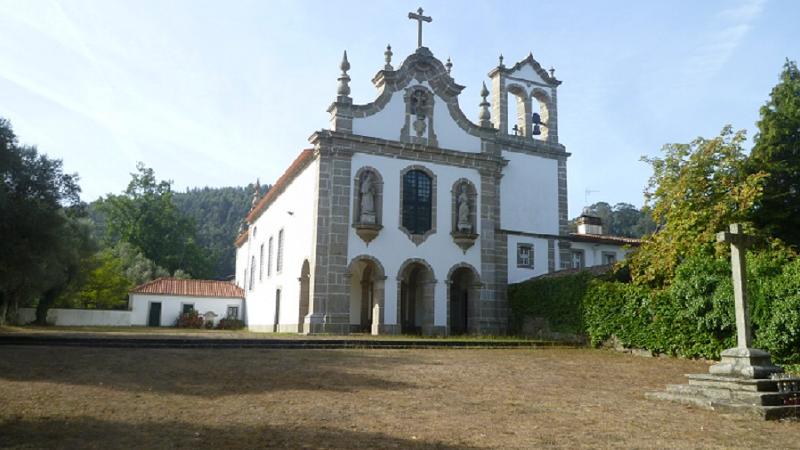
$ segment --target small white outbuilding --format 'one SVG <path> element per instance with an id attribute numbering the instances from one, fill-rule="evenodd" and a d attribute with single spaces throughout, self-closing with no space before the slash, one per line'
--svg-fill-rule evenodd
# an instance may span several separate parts
<path id="1" fill-rule="evenodd" d="M 243 312 L 244 290 L 231 282 L 208 280 L 200 280 L 165 278 L 160 278 L 135 287 L 129 294 L 129 308 L 131 312 L 131 326 L 174 326 L 180 314 L 193 310 L 197 311 L 201 316 L 213 317 L 217 320 L 224 318 L 232 318 L 243 320 Z"/>

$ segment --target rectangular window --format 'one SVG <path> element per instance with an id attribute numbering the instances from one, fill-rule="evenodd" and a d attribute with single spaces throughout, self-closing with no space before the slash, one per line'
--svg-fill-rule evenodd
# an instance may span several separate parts
<path id="1" fill-rule="evenodd" d="M 616 253 L 612 252 L 602 252 L 602 256 L 603 264 L 606 265 L 615 264 L 617 260 L 616 255 Z"/>
<path id="2" fill-rule="evenodd" d="M 576 269 L 580 269 L 585 267 L 585 259 L 583 250 L 573 250 L 572 253 L 572 268 Z"/>
<path id="3" fill-rule="evenodd" d="M 270 237 L 268 243 L 268 254 L 267 269 L 267 273 L 268 277 L 272 275 L 272 270 L 273 248 L 273 237 Z"/>
<path id="4" fill-rule="evenodd" d="M 227 318 L 238 319 L 239 313 L 239 307 L 237 306 L 228 306 L 226 316 Z"/>
<path id="5" fill-rule="evenodd" d="M 251 290 L 253 289 L 255 279 L 255 275 L 256 265 L 255 256 L 252 256 L 251 259 L 250 267 L 249 284 L 248 289 Z"/>
<path id="6" fill-rule="evenodd" d="M 182 314 L 186 314 L 191 312 L 194 311 L 194 304 L 182 304 Z"/>
<path id="7" fill-rule="evenodd" d="M 278 236 L 278 243 L 276 263 L 276 272 L 279 273 L 282 271 L 283 261 L 283 252 L 284 230 L 280 230 Z"/>
<path id="8" fill-rule="evenodd" d="M 533 268 L 533 244 L 521 244 L 517 244 L 517 267 L 524 268 Z"/>
<path id="9" fill-rule="evenodd" d="M 403 175 L 402 222 L 403 226 L 412 234 L 424 234 L 432 228 L 432 178 L 425 173 L 419 170 L 412 170 Z"/>
<path id="10" fill-rule="evenodd" d="M 263 280 L 264 268 L 264 245 L 263 242 L 260 246 L 259 261 L 259 281 Z"/>

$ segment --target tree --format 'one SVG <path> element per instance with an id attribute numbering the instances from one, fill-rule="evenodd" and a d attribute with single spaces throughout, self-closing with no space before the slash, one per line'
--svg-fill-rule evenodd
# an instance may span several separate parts
<path id="1" fill-rule="evenodd" d="M 181 269 L 195 277 L 206 277 L 209 273 L 208 259 L 197 243 L 195 223 L 177 209 L 173 201 L 173 195 L 170 182 L 156 180 L 153 169 L 145 167 L 143 163 L 137 163 L 137 173 L 132 173 L 132 179 L 123 195 L 108 195 L 99 206 L 105 214 L 107 222 L 107 241 L 112 244 L 121 241 L 127 242 L 140 249 L 147 258 L 171 272 Z"/>
<path id="2" fill-rule="evenodd" d="M 69 277 L 51 277 L 60 270 L 71 270 L 69 260 L 61 252 L 71 250 L 65 239 L 83 239 L 74 235 L 72 231 L 78 232 L 71 220 L 80 215 L 82 207 L 79 197 L 78 175 L 64 173 L 61 161 L 39 153 L 35 147 L 20 145 L 8 120 L 0 119 L 0 325 L 16 318 L 16 310 L 20 304 L 32 302 L 56 284 L 68 281 Z"/>
<path id="3" fill-rule="evenodd" d="M 714 246 L 715 234 L 724 229 L 731 223 L 744 221 L 751 216 L 754 206 L 760 199 L 766 174 L 762 172 L 748 173 L 745 166 L 747 160 L 741 144 L 746 140 L 744 131 L 733 132 L 731 126 L 726 126 L 718 137 L 712 139 L 698 138 L 688 144 L 668 144 L 663 147 L 664 156 L 660 158 L 642 158 L 654 168 L 645 192 L 646 203 L 652 207 L 653 220 L 660 225 L 659 230 L 651 235 L 629 261 L 633 280 L 637 283 L 661 286 L 669 283 L 679 262 L 699 252 L 723 252 L 725 246 Z"/>
<path id="4" fill-rule="evenodd" d="M 45 270 L 44 275 L 38 282 L 44 289 L 36 304 L 36 324 L 47 325 L 47 315 L 49 308 L 53 307 L 60 298 L 78 290 L 85 283 L 87 272 L 83 269 L 89 265 L 96 250 L 96 245 L 91 236 L 91 223 L 85 218 L 85 214 L 82 210 L 80 213 L 71 212 L 59 230 L 60 239 L 56 241 L 54 246 L 50 248 L 48 257 L 44 259 Z"/>
<path id="5" fill-rule="evenodd" d="M 769 100 L 760 110 L 759 131 L 755 138 L 755 144 L 750 157 L 749 169 L 751 173 L 765 172 L 769 174 L 764 186 L 764 193 L 753 210 L 752 219 L 755 224 L 776 237 L 794 246 L 800 246 L 800 72 L 796 63 L 787 59 L 780 77 L 780 82 L 773 88 Z"/>
<path id="6" fill-rule="evenodd" d="M 640 210 L 628 203 L 617 203 L 613 207 L 605 202 L 597 202 L 585 208 L 585 211 L 600 218 L 603 224 L 604 233 L 616 236 L 621 236 L 635 238 L 639 238 L 654 231 L 655 227 L 654 223 L 650 214 L 650 209 L 646 206 Z M 577 228 L 574 218 L 570 225 L 574 232 Z"/>

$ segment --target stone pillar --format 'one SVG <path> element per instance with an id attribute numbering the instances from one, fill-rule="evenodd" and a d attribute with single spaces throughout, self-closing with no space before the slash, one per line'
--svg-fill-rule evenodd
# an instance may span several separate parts
<path id="1" fill-rule="evenodd" d="M 508 115 L 507 94 L 505 88 L 505 81 L 499 73 L 492 78 L 492 98 L 491 107 L 492 109 L 491 118 L 494 128 L 498 129 L 501 134 L 508 134 Z"/>
<path id="2" fill-rule="evenodd" d="M 730 243 L 737 337 L 737 347 L 725 350 L 721 354 L 721 362 L 710 367 L 709 372 L 716 375 L 738 376 L 748 378 L 766 378 L 775 373 L 782 373 L 783 369 L 772 364 L 770 354 L 763 350 L 751 348 L 751 328 L 748 311 L 746 273 L 746 249 L 752 242 L 752 238 L 744 234 L 741 224 L 731 224 L 728 231 L 718 233 L 716 241 Z"/>
<path id="3" fill-rule="evenodd" d="M 554 143 L 554 144 L 558 143 L 558 125 L 557 102 L 557 89 L 553 87 L 550 94 L 550 104 L 546 106 L 548 107 L 547 133 L 547 142 Z"/>
<path id="4" fill-rule="evenodd" d="M 347 149 L 329 147 L 329 143 L 322 143 L 320 147 L 316 236 L 316 254 L 313 280 L 312 313 L 309 317 L 308 333 L 324 333 L 345 334 L 349 333 L 350 286 L 348 276 L 347 262 L 350 206 L 351 152 Z"/>
<path id="5" fill-rule="evenodd" d="M 382 312 L 383 308 L 376 302 L 373 307 L 372 315 L 371 334 L 373 335 L 377 335 L 381 334 L 381 324 L 383 323 Z"/>
<path id="6" fill-rule="evenodd" d="M 481 273 L 483 285 L 478 310 L 469 312 L 469 323 L 478 323 L 476 332 L 483 334 L 502 334 L 506 333 L 508 320 L 507 287 L 508 275 L 507 236 L 500 231 L 500 181 L 502 175 L 499 170 L 481 169 L 481 211 L 480 215 L 481 231 Z"/>
<path id="7" fill-rule="evenodd" d="M 567 155 L 558 158 L 557 168 L 558 184 L 558 208 L 559 230 L 559 235 L 564 236 L 569 235 L 568 214 L 567 170 Z M 565 269 L 569 268 L 571 257 L 570 259 L 571 242 L 564 240 L 559 240 L 558 245 L 559 249 L 560 269 Z"/>

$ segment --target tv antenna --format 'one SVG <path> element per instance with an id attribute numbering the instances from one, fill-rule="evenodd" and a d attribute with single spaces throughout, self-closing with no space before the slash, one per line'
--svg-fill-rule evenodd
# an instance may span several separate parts
<path id="1" fill-rule="evenodd" d="M 585 206 L 589 206 L 588 201 L 589 196 L 593 193 L 598 193 L 601 191 L 597 190 L 593 190 L 589 188 L 586 188 L 585 191 Z"/>

